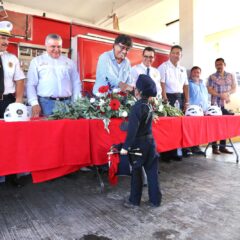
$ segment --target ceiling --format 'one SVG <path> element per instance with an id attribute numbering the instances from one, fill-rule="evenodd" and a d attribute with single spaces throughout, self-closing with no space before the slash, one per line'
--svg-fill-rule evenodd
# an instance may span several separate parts
<path id="1" fill-rule="evenodd" d="M 43 15 L 44 12 L 47 18 L 48 17 L 72 22 L 90 24 L 105 28 L 112 29 L 112 24 L 113 20 L 111 17 L 113 13 L 117 13 L 120 29 L 120 31 L 132 34 L 140 35 L 155 40 L 168 43 L 173 43 L 176 39 L 169 39 L 170 33 L 166 33 L 166 23 L 178 19 L 178 12 L 179 0 L 86 0 L 45 0 L 46 4 L 43 4 L 44 0 L 3 0 L 4 7 L 10 10 L 27 13 L 35 15 Z M 163 38 L 159 38 L 159 33 L 163 30 L 165 34 L 160 34 Z M 178 40 L 178 31 L 173 31 L 176 37 Z M 146 22 L 142 20 L 146 18 Z"/>
<path id="2" fill-rule="evenodd" d="M 155 40 L 171 44 L 179 43 L 179 24 L 178 22 L 168 26 L 165 24 L 179 19 L 179 2 L 182 0 L 66 0 L 2 0 L 5 8 L 10 10 L 27 13 L 35 15 L 43 15 L 44 12 L 46 17 L 53 18 L 65 21 L 90 24 L 105 28 L 112 29 L 112 14 L 116 13 L 119 21 L 120 31 L 132 34 L 140 35 Z M 201 14 L 202 18 L 205 23 L 204 28 L 205 35 L 209 35 L 213 33 L 238 26 L 240 26 L 239 9 L 237 5 L 239 1 L 235 0 L 222 1 L 216 0 L 198 0 L 204 3 L 204 10 Z"/>
<path id="3" fill-rule="evenodd" d="M 162 1 L 162 0 L 107 0 L 67 0 L 49 0 L 43 5 L 44 0 L 3 0 L 4 4 L 8 4 L 7 3 L 20 5 L 24 7 L 31 8 L 46 13 L 46 15 L 53 13 L 66 16 L 68 18 L 99 25 L 114 12 L 118 15 L 119 19 L 127 18 L 153 5 Z"/>

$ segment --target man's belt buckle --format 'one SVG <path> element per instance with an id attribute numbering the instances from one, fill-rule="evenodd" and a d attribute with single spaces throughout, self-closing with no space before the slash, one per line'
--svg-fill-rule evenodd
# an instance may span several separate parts
<path id="1" fill-rule="evenodd" d="M 3 101 L 4 97 L 4 95 L 2 94 L 0 94 L 0 101 Z"/>

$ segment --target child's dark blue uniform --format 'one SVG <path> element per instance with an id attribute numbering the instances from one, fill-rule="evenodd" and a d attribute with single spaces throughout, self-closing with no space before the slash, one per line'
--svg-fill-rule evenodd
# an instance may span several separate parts
<path id="1" fill-rule="evenodd" d="M 129 201 L 134 205 L 139 205 L 141 200 L 142 190 L 143 185 L 142 178 L 142 165 L 146 171 L 148 182 L 148 186 L 149 200 L 151 204 L 155 206 L 159 206 L 161 202 L 161 197 L 162 197 L 158 181 L 158 155 L 155 149 L 155 142 L 152 135 L 152 116 L 151 107 L 148 103 L 148 100 L 143 98 L 143 99 L 138 100 L 131 110 L 129 117 L 128 134 L 125 142 L 123 145 L 123 149 L 129 150 L 132 149 L 139 148 L 143 155 L 139 157 L 140 156 L 133 156 L 137 162 L 132 167 L 131 191 Z"/>

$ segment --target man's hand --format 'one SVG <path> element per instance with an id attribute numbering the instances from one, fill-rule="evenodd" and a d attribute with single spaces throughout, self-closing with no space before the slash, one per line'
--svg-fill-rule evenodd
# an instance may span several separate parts
<path id="1" fill-rule="evenodd" d="M 223 101 L 224 99 L 226 103 L 229 103 L 230 101 L 230 96 L 228 92 L 224 92 L 226 93 L 222 93 L 220 96 L 220 97 Z"/>
<path id="2" fill-rule="evenodd" d="M 123 155 L 127 155 L 128 153 L 128 151 L 122 148 L 120 151 L 120 154 Z"/>
<path id="3" fill-rule="evenodd" d="M 32 117 L 35 118 L 40 116 L 41 108 L 39 105 L 35 105 L 33 106 L 32 107 Z"/>
<path id="4" fill-rule="evenodd" d="M 132 86 L 128 84 L 123 82 L 119 82 L 119 89 L 120 87 L 121 91 L 125 92 L 128 91 L 132 91 L 133 89 L 133 87 Z"/>

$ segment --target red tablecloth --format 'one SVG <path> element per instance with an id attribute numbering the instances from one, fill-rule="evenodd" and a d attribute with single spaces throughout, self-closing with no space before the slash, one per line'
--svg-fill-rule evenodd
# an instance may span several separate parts
<path id="1" fill-rule="evenodd" d="M 89 125 L 89 121 L 83 120 L 76 120 L 78 121 L 69 120 L 43 121 L 17 122 L 13 122 L 9 123 L 1 121 L 0 124 L 0 132 L 1 136 L 0 141 L 0 175 L 23 172 L 32 172 L 33 176 L 40 180 L 46 180 L 51 178 L 60 176 L 69 172 L 69 166 L 76 168 L 76 165 L 81 166 L 91 165 L 90 152 Z M 68 170 L 64 169 L 68 165 Z"/>
<path id="2" fill-rule="evenodd" d="M 105 130 L 102 120 L 92 120 L 82 119 L 80 120 L 47 120 L 25 122 L 9 123 L 0 120 L 0 176 L 14 173 L 27 172 L 32 172 L 34 182 L 39 182 L 58 177 L 77 170 L 83 166 L 107 164 L 107 158 L 106 154 L 112 144 L 123 142 L 127 134 L 118 129 L 122 119 L 112 119 L 109 126 L 110 134 Z M 153 124 L 153 132 L 157 145 L 158 152 L 165 151 L 180 147 L 186 147 L 209 142 L 220 139 L 229 138 L 240 135 L 240 116 L 221 116 L 217 117 L 163 117 Z"/>
<path id="3" fill-rule="evenodd" d="M 109 133 L 104 129 L 104 125 L 102 121 L 98 120 L 90 120 L 90 131 L 91 153 L 91 160 L 94 165 L 101 165 L 107 162 L 106 154 L 109 150 L 112 144 L 116 144 L 120 143 L 124 141 L 126 137 L 126 132 L 120 131 L 120 125 L 122 121 L 121 119 L 112 119 L 109 126 Z M 181 117 L 162 117 L 157 121 L 153 123 L 153 134 L 157 145 L 157 149 L 159 152 L 174 149 L 182 145 L 182 122 Z"/>
<path id="4" fill-rule="evenodd" d="M 121 119 L 112 119 L 109 125 L 109 132 L 110 130 L 109 134 L 105 128 L 104 130 L 104 125 L 102 120 L 91 120 L 90 123 L 90 138 L 91 160 L 93 165 L 101 165 L 107 163 L 107 157 L 106 153 L 110 150 L 111 145 L 116 144 L 118 144 L 124 141 L 127 133 L 120 130 L 120 125 L 122 121 Z"/>
<path id="5" fill-rule="evenodd" d="M 156 141 L 157 147 L 158 152 L 161 152 L 170 150 L 175 149 L 181 146 L 182 146 L 182 117 L 160 117 L 159 120 L 153 123 L 153 133 L 155 141 Z"/>
<path id="6" fill-rule="evenodd" d="M 210 142 L 217 140 L 225 139 L 234 137 L 240 135 L 240 116 L 235 116 L 225 115 L 223 116 L 215 116 L 193 117 L 182 117 L 182 147 L 187 147 Z"/>

